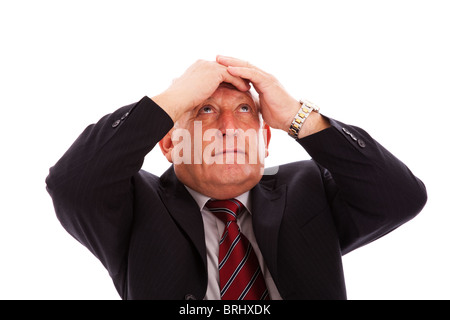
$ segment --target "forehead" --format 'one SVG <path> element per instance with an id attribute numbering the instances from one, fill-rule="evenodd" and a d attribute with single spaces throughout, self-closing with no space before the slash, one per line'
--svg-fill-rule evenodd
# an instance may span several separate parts
<path id="1" fill-rule="evenodd" d="M 258 111 L 259 116 L 261 116 L 259 113 L 259 101 L 256 95 L 252 94 L 250 91 L 242 92 L 232 85 L 227 83 L 222 83 L 211 96 L 195 108 L 187 112 L 175 123 L 175 127 L 187 127 L 189 122 L 195 121 L 196 115 L 199 108 L 209 103 L 213 103 L 218 106 L 226 108 L 229 107 L 233 108 L 237 104 L 246 103 L 250 105 L 255 107 Z"/>
<path id="2" fill-rule="evenodd" d="M 256 101 L 250 91 L 242 92 L 232 85 L 227 83 L 222 83 L 211 96 L 205 102 L 212 100 L 224 103 L 229 101 L 230 102 L 242 100 L 252 103 L 256 105 Z"/>

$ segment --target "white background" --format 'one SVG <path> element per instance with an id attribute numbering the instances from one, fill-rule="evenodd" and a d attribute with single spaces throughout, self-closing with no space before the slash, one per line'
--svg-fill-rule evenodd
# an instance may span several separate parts
<path id="1" fill-rule="evenodd" d="M 445 127 L 450 107 L 450 56 L 449 39 L 450 23 L 448 1 L 360 1 L 250 1 L 246 0 L 208 1 L 2 1 L 0 5 L 0 135 L 1 139 L 0 264 L 0 299 L 119 299 L 107 272 L 96 258 L 60 227 L 44 182 L 49 170 L 86 126 L 122 106 L 159 93 L 197 59 L 213 60 L 217 54 L 234 56 L 245 60 L 275 75 L 292 95 L 316 102 L 326 115 L 363 128 L 405 163 L 427 186 L 429 198 L 427 205 L 419 216 L 385 237 L 343 257 L 349 299 L 450 299 L 449 215 L 448 132 Z M 283 132 L 274 132 L 268 162 L 270 166 L 310 157 Z M 169 166 L 156 147 L 146 158 L 144 169 L 160 175 Z"/>

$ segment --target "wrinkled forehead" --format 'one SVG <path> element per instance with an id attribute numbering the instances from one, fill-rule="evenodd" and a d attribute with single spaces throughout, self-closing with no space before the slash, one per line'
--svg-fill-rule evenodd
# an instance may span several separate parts
<path id="1" fill-rule="evenodd" d="M 241 91 L 231 84 L 230 83 L 222 82 L 216 90 L 214 94 L 213 95 L 219 92 L 223 89 L 227 89 L 236 91 L 237 96 L 238 95 L 240 94 L 245 95 L 251 98 L 259 110 L 259 99 L 257 94 L 251 89 L 248 91 L 244 91 L 246 92 Z"/>

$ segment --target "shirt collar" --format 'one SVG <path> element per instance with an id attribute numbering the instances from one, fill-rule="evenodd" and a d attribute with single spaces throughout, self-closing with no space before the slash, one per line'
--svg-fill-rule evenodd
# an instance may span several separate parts
<path id="1" fill-rule="evenodd" d="M 186 186 L 185 186 L 188 191 L 194 199 L 198 205 L 201 211 L 203 209 L 205 205 L 211 198 L 204 195 Z M 249 197 L 250 191 L 248 191 L 234 198 L 240 201 L 251 214 L 251 202 Z"/>

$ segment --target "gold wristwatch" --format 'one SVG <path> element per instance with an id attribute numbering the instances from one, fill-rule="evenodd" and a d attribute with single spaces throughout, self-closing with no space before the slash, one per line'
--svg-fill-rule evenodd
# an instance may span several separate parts
<path id="1" fill-rule="evenodd" d="M 289 130 L 288 133 L 292 138 L 296 139 L 298 138 L 298 134 L 300 130 L 307 118 L 310 114 L 312 112 L 319 112 L 320 109 L 314 104 L 310 102 L 305 100 L 301 100 L 300 103 L 300 108 L 293 121 L 292 122 Z"/>

